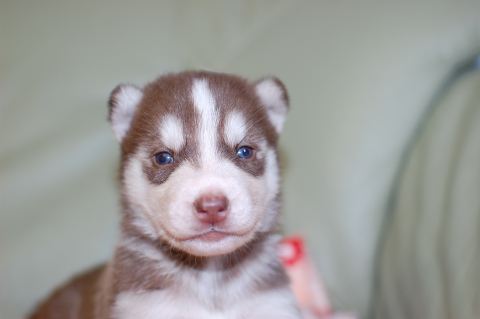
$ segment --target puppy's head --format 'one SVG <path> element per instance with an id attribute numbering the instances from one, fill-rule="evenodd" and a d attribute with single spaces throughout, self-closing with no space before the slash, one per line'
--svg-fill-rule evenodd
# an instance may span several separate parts
<path id="1" fill-rule="evenodd" d="M 284 86 L 276 78 L 267 78 L 256 83 L 251 83 L 237 76 L 207 72 L 186 72 L 164 76 L 149 84 L 142 90 L 130 85 L 120 85 L 112 92 L 109 103 L 110 109 L 110 119 L 116 138 L 122 147 L 122 195 L 131 226 L 153 239 L 161 239 L 176 248 L 196 256 L 211 256 L 229 253 L 250 241 L 259 232 L 270 230 L 276 218 L 279 183 L 276 144 L 286 116 L 288 100 Z"/>

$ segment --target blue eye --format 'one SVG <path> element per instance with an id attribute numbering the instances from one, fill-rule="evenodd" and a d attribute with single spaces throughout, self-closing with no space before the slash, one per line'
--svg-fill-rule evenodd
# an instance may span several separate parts
<path id="1" fill-rule="evenodd" d="M 253 154 L 253 149 L 249 147 L 244 146 L 244 147 L 239 148 L 237 152 L 237 156 L 243 159 L 245 159 L 250 158 Z"/>
<path id="2" fill-rule="evenodd" d="M 155 159 L 157 163 L 162 165 L 167 164 L 173 163 L 174 161 L 172 155 L 166 152 L 164 152 L 157 154 L 155 157 Z"/>

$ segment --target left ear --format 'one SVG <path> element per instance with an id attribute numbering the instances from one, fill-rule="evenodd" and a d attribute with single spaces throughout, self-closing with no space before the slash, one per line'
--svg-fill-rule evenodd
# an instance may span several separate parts
<path id="1" fill-rule="evenodd" d="M 288 96 L 285 87 L 281 81 L 274 77 L 270 77 L 261 80 L 257 82 L 255 86 L 256 92 L 267 111 L 268 116 L 270 121 L 279 135 L 283 127 L 288 111 L 288 103 L 289 105 Z"/>
<path id="2" fill-rule="evenodd" d="M 113 129 L 116 138 L 119 143 L 121 143 L 129 130 L 138 105 L 143 97 L 143 91 L 132 85 L 119 85 L 112 92 L 108 103 L 109 109 L 109 120 Z"/>

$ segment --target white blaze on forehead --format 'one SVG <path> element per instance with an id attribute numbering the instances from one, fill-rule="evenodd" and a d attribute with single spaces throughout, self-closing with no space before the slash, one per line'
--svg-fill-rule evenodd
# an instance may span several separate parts
<path id="1" fill-rule="evenodd" d="M 216 155 L 217 132 L 218 120 L 218 114 L 216 110 L 215 100 L 211 92 L 205 79 L 196 79 L 194 82 L 192 92 L 194 106 L 200 116 L 198 131 L 199 148 L 202 159 L 206 162 L 207 159 Z"/>
<path id="2" fill-rule="evenodd" d="M 176 116 L 172 114 L 169 114 L 162 119 L 160 127 L 160 135 L 165 145 L 169 148 L 173 150 L 178 151 L 184 146 L 185 142 L 185 138 L 183 130 L 183 125 L 180 119 Z"/>
<path id="3" fill-rule="evenodd" d="M 244 139 L 246 135 L 247 131 L 246 122 L 244 117 L 241 113 L 237 111 L 233 111 L 227 115 L 225 122 L 224 130 L 224 134 L 226 143 L 233 147 L 234 147 Z"/>

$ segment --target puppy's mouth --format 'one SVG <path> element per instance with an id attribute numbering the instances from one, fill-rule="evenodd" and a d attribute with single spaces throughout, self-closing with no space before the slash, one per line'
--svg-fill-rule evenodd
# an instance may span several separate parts
<path id="1" fill-rule="evenodd" d="M 253 233 L 250 231 L 246 233 L 240 233 L 215 229 L 213 226 L 212 228 L 183 238 L 177 238 L 172 242 L 170 242 L 173 246 L 190 254 L 198 256 L 204 256 L 204 257 L 230 253 L 243 245 L 253 237 Z"/>
<path id="2" fill-rule="evenodd" d="M 217 242 L 231 236 L 239 236 L 238 234 L 228 233 L 229 232 L 220 231 L 213 229 L 210 230 L 205 232 L 198 235 L 193 236 L 186 239 L 184 240 L 188 241 L 195 240 L 200 240 L 206 242 Z"/>

